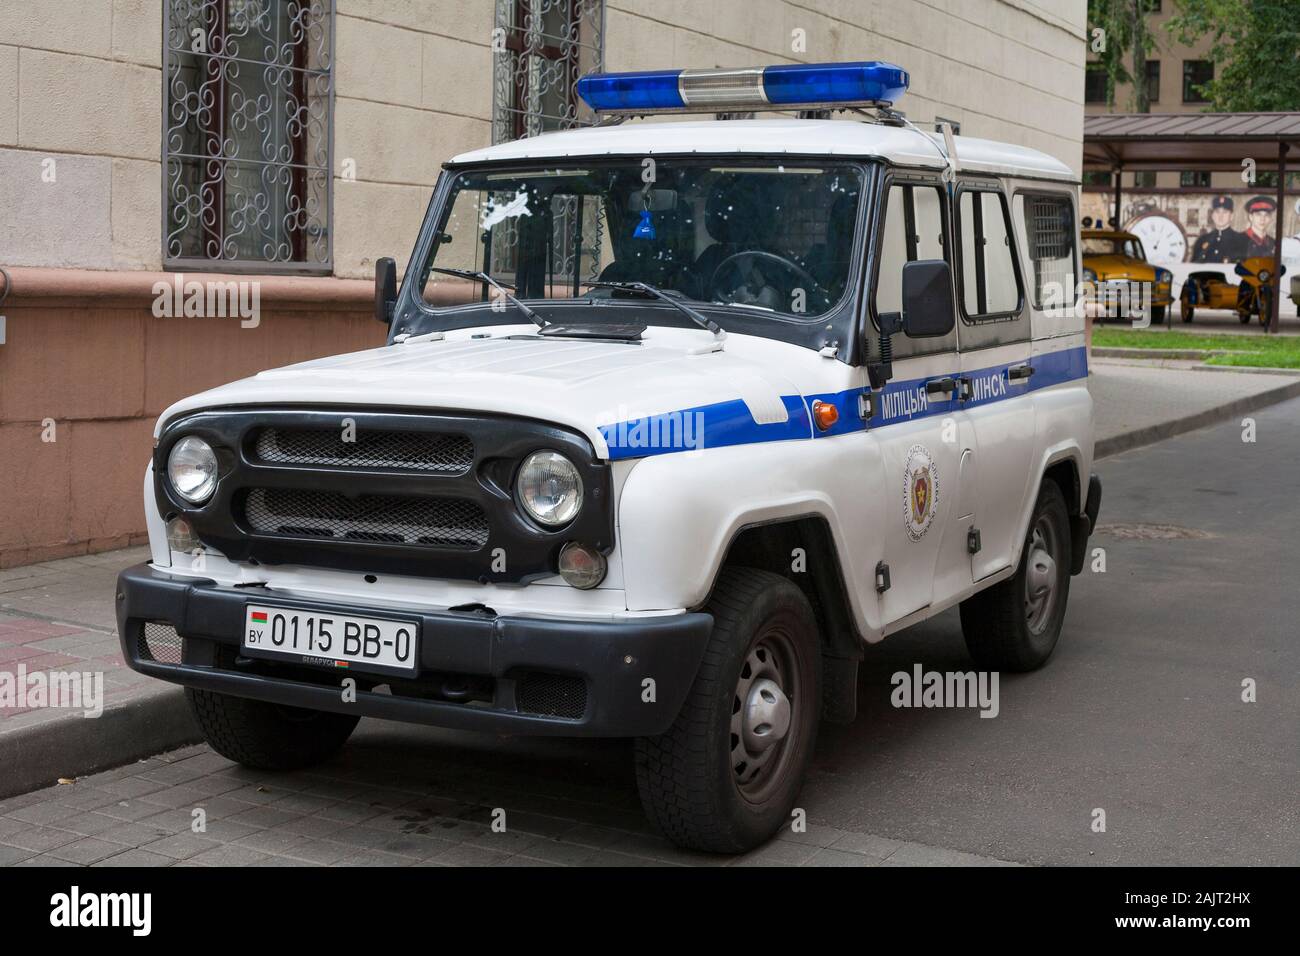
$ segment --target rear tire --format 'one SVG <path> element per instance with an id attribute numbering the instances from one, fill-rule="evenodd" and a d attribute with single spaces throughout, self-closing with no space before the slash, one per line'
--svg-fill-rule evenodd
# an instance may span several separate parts
<path id="1" fill-rule="evenodd" d="M 217 753 L 244 766 L 256 769 L 279 771 L 299 769 L 317 764 L 337 752 L 347 740 L 359 721 L 358 716 L 315 711 L 289 707 L 187 687 L 185 693 L 196 721 L 208 744 Z"/>
<path id="2" fill-rule="evenodd" d="M 812 755 L 821 709 L 821 655 L 815 618 L 803 593 L 788 580 L 770 572 L 744 568 L 723 568 L 709 604 L 715 623 L 694 683 L 672 727 L 665 734 L 636 740 L 636 773 L 644 811 L 659 831 L 679 847 L 738 854 L 762 843 L 788 821 Z"/>
<path id="3" fill-rule="evenodd" d="M 1180 316 L 1183 323 L 1188 324 L 1192 323 L 1195 315 L 1195 308 L 1186 297 L 1180 301 Z"/>
<path id="4" fill-rule="evenodd" d="M 1064 497 L 1056 483 L 1048 479 L 1042 483 L 1015 575 L 969 598 L 960 605 L 961 626 L 969 652 L 981 669 L 1022 673 L 1039 668 L 1049 660 L 1059 638 L 1068 599 L 1071 554 L 1069 520 Z"/>

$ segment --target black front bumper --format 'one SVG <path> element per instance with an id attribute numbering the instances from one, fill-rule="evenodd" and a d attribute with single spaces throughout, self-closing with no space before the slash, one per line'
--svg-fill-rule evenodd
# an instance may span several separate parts
<path id="1" fill-rule="evenodd" d="M 298 707 L 392 719 L 458 729 L 516 734 L 580 736 L 647 736 L 665 732 L 676 717 L 694 679 L 713 623 L 709 613 L 689 613 L 627 621 L 557 620 L 500 616 L 486 610 L 430 611 L 407 606 L 382 608 L 295 598 L 261 588 L 239 589 L 221 586 L 210 580 L 176 576 L 144 564 L 124 570 L 117 579 L 116 608 L 122 650 L 129 667 L 151 676 L 200 689 Z M 247 603 L 284 605 L 373 617 L 414 617 L 420 624 L 419 669 L 414 679 L 405 682 L 352 670 L 342 672 L 247 658 L 239 651 Z M 149 656 L 143 632 L 147 622 L 169 625 L 184 639 L 181 663 L 163 663 Z M 346 676 L 357 680 L 355 701 L 345 702 L 341 687 Z M 477 697 L 466 698 L 445 688 L 477 687 Z M 562 706 L 554 706 L 549 688 L 565 688 Z"/>

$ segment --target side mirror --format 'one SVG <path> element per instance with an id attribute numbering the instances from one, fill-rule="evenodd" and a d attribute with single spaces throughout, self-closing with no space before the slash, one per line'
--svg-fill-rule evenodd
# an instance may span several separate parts
<path id="1" fill-rule="evenodd" d="M 902 276 L 903 330 L 910 338 L 945 337 L 955 326 L 955 312 L 953 302 L 953 280 L 951 266 L 944 259 L 911 261 L 904 266 Z"/>
<path id="2" fill-rule="evenodd" d="M 391 323 L 397 296 L 396 267 L 395 260 L 391 257 L 381 257 L 376 262 L 374 315 L 377 320 L 385 324 Z"/>

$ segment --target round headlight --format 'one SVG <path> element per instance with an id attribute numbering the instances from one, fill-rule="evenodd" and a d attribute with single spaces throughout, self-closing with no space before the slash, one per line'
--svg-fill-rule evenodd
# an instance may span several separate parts
<path id="1" fill-rule="evenodd" d="M 1267 282 L 1270 278 L 1270 274 L 1268 270 L 1261 270 L 1258 275 L 1259 280 L 1262 282 Z"/>
<path id="2" fill-rule="evenodd" d="M 546 526 L 557 527 L 568 523 L 576 516 L 582 505 L 583 492 L 581 478 L 575 466 L 561 454 L 551 451 L 539 451 L 528 456 L 519 472 L 516 487 L 517 498 L 522 507 L 533 519 Z"/>
<path id="3" fill-rule="evenodd" d="M 217 459 L 211 447 L 203 439 L 188 435 L 173 446 L 168 459 L 168 476 L 172 486 L 181 497 L 194 504 L 199 504 L 211 497 L 217 483 Z"/>

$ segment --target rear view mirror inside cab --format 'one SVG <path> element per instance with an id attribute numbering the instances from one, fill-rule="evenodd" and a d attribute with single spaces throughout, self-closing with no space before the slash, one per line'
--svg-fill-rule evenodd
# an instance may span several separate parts
<path id="1" fill-rule="evenodd" d="M 904 334 L 914 338 L 939 337 L 949 334 L 955 326 L 955 314 L 952 295 L 953 283 L 951 267 L 944 259 L 912 261 L 904 265 L 902 273 L 903 325 Z"/>
<path id="2" fill-rule="evenodd" d="M 629 193 L 627 204 L 627 211 L 637 213 L 648 210 L 653 213 L 667 212 L 676 210 L 678 202 L 678 197 L 676 189 L 660 188 L 652 188 Z"/>

